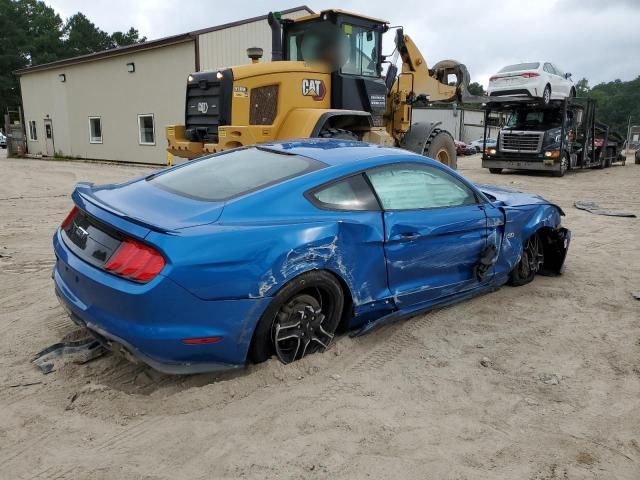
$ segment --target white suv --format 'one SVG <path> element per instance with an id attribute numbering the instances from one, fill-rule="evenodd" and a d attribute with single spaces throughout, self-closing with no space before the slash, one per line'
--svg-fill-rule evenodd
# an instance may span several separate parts
<path id="1" fill-rule="evenodd" d="M 576 91 L 570 73 L 564 73 L 556 66 L 549 62 L 530 62 L 506 66 L 489 79 L 488 96 L 500 96 L 527 95 L 533 97 L 542 98 L 545 104 L 554 99 L 560 99 L 570 96 L 576 96 Z"/>

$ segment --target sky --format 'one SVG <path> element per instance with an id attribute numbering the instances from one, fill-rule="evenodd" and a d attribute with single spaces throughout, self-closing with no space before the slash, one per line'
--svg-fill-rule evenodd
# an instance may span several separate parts
<path id="1" fill-rule="evenodd" d="M 393 25 L 402 25 L 405 32 L 416 42 L 429 66 L 443 59 L 454 59 L 467 65 L 472 80 L 487 86 L 488 78 L 505 65 L 527 61 L 551 61 L 567 72 L 572 72 L 574 81 L 586 77 L 591 85 L 616 79 L 631 80 L 640 75 L 640 0 L 421 0 L 342 0 L 333 2 L 293 0 L 235 0 L 231 2 L 214 0 L 94 0 L 44 0 L 65 19 L 80 10 L 100 28 L 108 32 L 128 29 L 131 25 L 150 40 L 208 27 L 306 4 L 315 11 L 330 8 L 338 8 L 388 20 Z M 393 35 L 390 31 L 385 37 L 386 53 L 392 53 Z"/>

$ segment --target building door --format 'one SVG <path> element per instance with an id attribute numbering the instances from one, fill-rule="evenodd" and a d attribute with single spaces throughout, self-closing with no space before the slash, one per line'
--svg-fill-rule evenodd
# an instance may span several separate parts
<path id="1" fill-rule="evenodd" d="M 52 119 L 44 119 L 45 138 L 46 150 L 46 155 L 52 157 L 54 156 L 55 152 L 53 134 L 52 123 Z"/>

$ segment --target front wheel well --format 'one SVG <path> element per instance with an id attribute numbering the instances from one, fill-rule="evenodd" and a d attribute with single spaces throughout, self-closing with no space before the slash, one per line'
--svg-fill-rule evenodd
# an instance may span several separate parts
<path id="1" fill-rule="evenodd" d="M 531 235 L 537 234 L 541 241 L 543 252 L 543 261 L 539 273 L 543 275 L 556 275 L 560 272 L 564 259 L 564 254 L 566 251 L 564 246 L 565 234 L 565 230 L 561 228 L 555 228 L 543 226 Z"/>

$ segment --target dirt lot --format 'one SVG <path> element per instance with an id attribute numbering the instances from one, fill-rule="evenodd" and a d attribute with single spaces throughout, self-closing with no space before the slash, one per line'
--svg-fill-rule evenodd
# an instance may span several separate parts
<path id="1" fill-rule="evenodd" d="M 477 156 L 461 160 L 461 171 L 475 181 L 498 183 L 540 193 L 561 205 L 567 213 L 565 223 L 574 233 L 564 277 L 541 277 L 523 288 L 504 287 L 500 291 L 394 325 L 357 340 L 342 336 L 331 350 L 286 367 L 273 360 L 233 375 L 165 376 L 109 355 L 85 365 L 69 364 L 45 376 L 28 362 L 35 352 L 77 331 L 56 302 L 50 275 L 54 261 L 50 236 L 71 207 L 69 194 L 76 180 L 103 182 L 121 180 L 145 172 L 146 168 L 72 162 L 1 159 L 0 213 L 0 478 L 76 479 L 281 478 L 524 479 L 640 479 L 640 304 L 631 293 L 640 290 L 640 219 L 595 216 L 572 207 L 577 198 L 640 213 L 640 165 L 569 174 L 565 178 L 519 175 L 488 175 Z"/>

